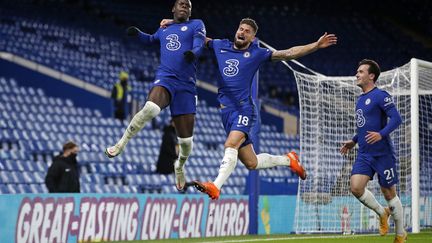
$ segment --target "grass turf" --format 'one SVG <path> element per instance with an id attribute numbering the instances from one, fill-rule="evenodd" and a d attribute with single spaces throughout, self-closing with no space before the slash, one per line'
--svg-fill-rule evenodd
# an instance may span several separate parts
<path id="1" fill-rule="evenodd" d="M 394 237 L 393 233 L 383 237 L 376 235 L 314 235 L 295 235 L 292 234 L 288 235 L 259 235 L 257 236 L 253 235 L 230 237 L 218 237 L 200 238 L 178 239 L 143 241 L 127 241 L 127 243 L 138 243 L 151 242 L 170 243 L 168 242 L 177 243 L 226 243 L 259 242 L 296 243 L 365 243 L 389 243 L 393 242 Z M 424 231 L 418 234 L 409 234 L 408 236 L 407 243 L 432 243 L 432 231 Z M 111 243 L 126 243 L 126 241 L 117 241 Z"/>

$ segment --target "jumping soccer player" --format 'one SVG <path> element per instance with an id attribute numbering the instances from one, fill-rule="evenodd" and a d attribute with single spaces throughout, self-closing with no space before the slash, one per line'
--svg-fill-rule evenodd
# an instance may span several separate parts
<path id="1" fill-rule="evenodd" d="M 138 37 L 145 45 L 156 43 L 160 43 L 161 63 L 157 71 L 156 77 L 143 109 L 138 112 L 133 118 L 120 140 L 113 146 L 107 148 L 105 152 L 107 156 L 111 158 L 120 154 L 124 149 L 128 141 L 140 131 L 146 123 L 158 115 L 160 111 L 169 105 L 173 121 L 175 125 L 178 138 L 179 150 L 179 157 L 174 164 L 175 170 L 176 186 L 179 191 L 184 190 L 185 182 L 185 177 L 183 167 L 192 150 L 193 144 L 193 132 L 196 109 L 196 100 L 197 98 L 195 85 L 196 81 L 197 57 L 201 54 L 205 39 L 206 32 L 203 22 L 198 19 L 189 20 L 191 13 L 192 5 L 190 0 L 177 0 L 172 9 L 174 19 L 174 23 L 166 28 L 160 28 L 152 35 L 141 32 L 138 28 L 132 26 L 127 29 L 128 35 Z"/>
<path id="2" fill-rule="evenodd" d="M 264 49 L 253 43 L 258 27 L 254 20 L 247 18 L 242 20 L 236 33 L 234 43 L 227 40 L 207 39 L 206 43 L 207 47 L 213 50 L 216 56 L 222 80 L 219 84 L 218 99 L 220 105 L 221 117 L 227 136 L 225 143 L 225 153 L 219 170 L 219 174 L 214 182 L 204 182 L 194 181 L 196 189 L 208 194 L 211 199 L 219 199 L 221 188 L 234 169 L 239 158 L 249 170 L 269 168 L 280 165 L 290 167 L 302 180 L 306 179 L 306 172 L 300 163 L 297 155 L 294 151 L 282 156 L 277 156 L 264 153 L 256 155 L 251 141 L 250 132 L 257 118 L 256 107 L 251 96 L 252 81 L 261 64 L 267 61 L 274 61 L 289 60 L 303 56 L 322 48 L 336 44 L 337 40 L 335 35 L 326 33 L 316 42 L 306 45 L 293 47 L 289 49 L 272 52 L 268 49 Z M 161 25 L 166 25 L 170 21 L 162 20 Z"/>

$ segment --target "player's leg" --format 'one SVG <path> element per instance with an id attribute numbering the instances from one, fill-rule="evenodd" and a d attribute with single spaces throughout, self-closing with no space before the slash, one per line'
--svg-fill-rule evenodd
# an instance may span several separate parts
<path id="1" fill-rule="evenodd" d="M 381 235 L 387 234 L 389 226 L 388 225 L 388 219 L 390 214 L 390 210 L 388 208 L 384 208 L 376 199 L 375 197 L 366 187 L 371 177 L 369 175 L 357 174 L 352 174 L 350 181 L 351 191 L 353 194 L 362 204 L 371 209 L 379 215 L 380 219 L 380 228 L 379 230 Z"/>
<path id="2" fill-rule="evenodd" d="M 404 228 L 403 215 L 403 209 L 402 204 L 396 192 L 396 185 L 398 182 L 398 175 L 396 169 L 396 159 L 394 155 L 385 155 L 385 156 L 376 157 L 377 163 L 374 164 L 378 175 L 379 183 L 381 187 L 381 190 L 389 206 L 390 212 L 393 217 L 395 223 L 395 227 L 396 235 L 395 242 L 404 242 L 406 237 L 406 233 Z"/>
<path id="3" fill-rule="evenodd" d="M 404 228 L 403 215 L 403 209 L 402 204 L 396 192 L 396 186 L 394 185 L 389 188 L 385 187 L 381 187 L 381 190 L 388 204 L 390 211 L 390 212 L 393 217 L 395 224 L 396 237 L 395 242 L 404 242 L 406 237 L 406 232 Z"/>
<path id="4" fill-rule="evenodd" d="M 238 155 L 238 150 L 241 145 L 246 139 L 245 135 L 242 131 L 234 130 L 229 133 L 229 134 L 226 140 L 225 145 L 225 150 L 223 159 L 219 169 L 219 173 L 216 179 L 212 182 L 204 182 L 194 181 L 195 187 L 204 193 L 208 194 L 210 198 L 215 199 L 219 198 L 221 188 L 235 168 L 237 163 Z"/>
<path id="5" fill-rule="evenodd" d="M 277 166 L 288 166 L 294 172 L 302 179 L 306 179 L 306 172 L 302 165 L 301 165 L 297 155 L 294 151 L 291 152 L 286 155 L 273 155 L 266 153 L 261 153 L 257 155 L 254 150 L 252 144 L 247 144 L 249 145 L 243 146 L 239 149 L 239 158 L 242 163 L 250 170 L 259 169 L 264 169 L 271 168 Z"/>
<path id="6" fill-rule="evenodd" d="M 160 113 L 161 109 L 165 108 L 169 104 L 170 100 L 170 94 L 166 87 L 158 86 L 154 86 L 151 90 L 147 101 L 142 109 L 137 113 L 134 116 L 124 133 L 122 137 L 114 146 L 107 148 L 105 152 L 108 157 L 112 158 L 118 155 L 122 152 L 129 140 L 139 132 L 145 125 L 149 121 L 155 117 Z"/>
<path id="7" fill-rule="evenodd" d="M 184 166 L 192 150 L 193 146 L 193 131 L 195 119 L 195 114 L 184 114 L 186 115 L 181 115 L 173 117 L 174 125 L 175 123 L 176 132 L 178 137 L 179 149 L 179 154 L 178 158 L 174 164 L 174 169 L 176 181 L 176 188 L 180 191 L 184 190 L 186 182 L 184 170 Z"/>
<path id="8" fill-rule="evenodd" d="M 184 166 L 193 148 L 193 134 L 197 101 L 196 90 L 194 84 L 182 82 L 174 82 L 175 95 L 171 98 L 170 109 L 172 118 L 174 122 L 179 143 L 179 157 L 174 164 L 175 178 L 177 190 L 182 191 L 185 189 L 186 179 L 185 180 Z"/>
<path id="9" fill-rule="evenodd" d="M 367 207 L 371 209 L 379 215 L 380 219 L 380 226 L 379 231 L 381 235 L 387 234 L 389 226 L 388 225 L 388 219 L 390 214 L 390 210 L 388 208 L 384 208 L 376 199 L 372 193 L 366 188 L 367 184 L 372 177 L 375 173 L 374 168 L 370 165 L 376 162 L 373 157 L 363 154 L 359 154 L 355 162 L 351 173 L 350 184 L 352 194 L 363 204 Z"/>

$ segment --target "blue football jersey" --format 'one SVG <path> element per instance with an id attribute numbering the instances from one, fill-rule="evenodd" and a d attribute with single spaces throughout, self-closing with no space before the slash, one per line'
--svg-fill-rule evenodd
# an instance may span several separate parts
<path id="1" fill-rule="evenodd" d="M 399 113 L 396 108 L 392 98 L 387 92 L 377 88 L 375 88 L 370 91 L 359 96 L 356 107 L 357 138 L 359 147 L 359 152 L 363 153 L 367 153 L 374 156 L 387 154 L 390 153 L 394 153 L 393 146 L 389 134 L 401 124 L 401 118 Z M 383 139 L 373 144 L 368 144 L 365 138 L 368 131 L 379 132 Z M 390 120 L 388 123 L 388 117 Z"/>
<path id="2" fill-rule="evenodd" d="M 218 64 L 219 71 L 222 78 L 219 82 L 218 87 L 218 99 L 220 103 L 226 106 L 236 106 L 240 102 L 251 98 L 252 94 L 252 85 L 253 79 L 261 64 L 266 61 L 270 61 L 272 53 L 269 49 L 262 48 L 254 44 L 250 45 L 248 49 L 244 50 L 237 50 L 233 48 L 233 43 L 228 40 L 220 40 L 216 39 L 209 42 L 208 45 L 214 51 Z"/>
<path id="3" fill-rule="evenodd" d="M 150 42 L 159 42 L 160 44 L 161 62 L 156 75 L 156 79 L 160 79 L 164 77 L 174 78 L 180 81 L 195 83 L 196 82 L 197 58 L 192 63 L 188 63 L 184 58 L 184 52 L 192 50 L 197 57 L 200 55 L 204 45 L 206 32 L 204 24 L 202 20 L 196 19 L 181 23 L 174 23 L 169 25 L 165 28 L 159 28 L 150 38 Z"/>

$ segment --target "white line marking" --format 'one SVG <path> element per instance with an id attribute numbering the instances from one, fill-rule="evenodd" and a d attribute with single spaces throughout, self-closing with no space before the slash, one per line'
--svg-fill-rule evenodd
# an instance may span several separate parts
<path id="1" fill-rule="evenodd" d="M 301 240 L 306 239 L 304 240 L 311 239 L 322 239 L 327 238 L 325 239 L 342 238 L 354 238 L 372 236 L 378 236 L 378 234 L 369 234 L 365 235 L 359 235 L 339 236 L 316 236 L 296 237 L 274 238 L 265 238 L 255 239 L 235 240 L 213 241 L 203 241 L 198 243 L 226 243 L 245 242 L 252 242 L 271 241 L 294 240 Z"/>

